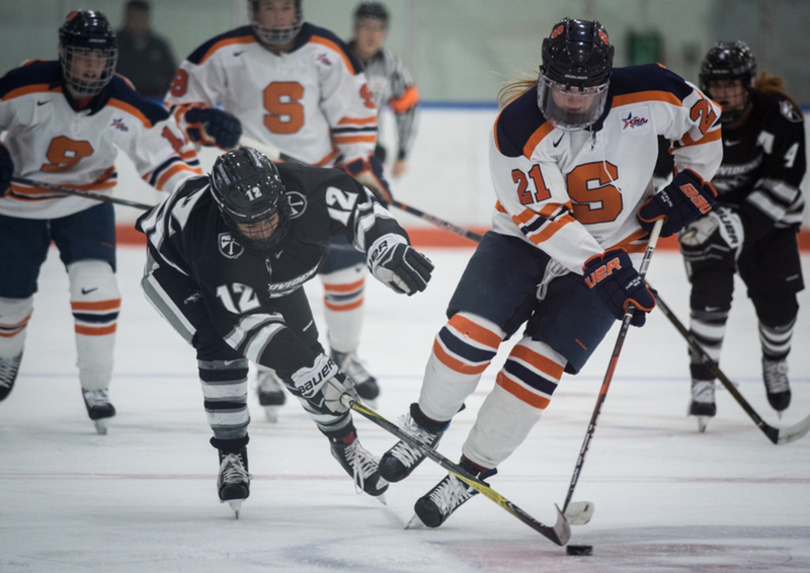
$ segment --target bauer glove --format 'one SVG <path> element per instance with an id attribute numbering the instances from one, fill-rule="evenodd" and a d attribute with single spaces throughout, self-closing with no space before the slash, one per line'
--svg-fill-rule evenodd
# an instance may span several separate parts
<path id="1" fill-rule="evenodd" d="M 678 174 L 667 186 L 647 200 L 639 209 L 637 214 L 641 227 L 650 234 L 656 220 L 663 218 L 664 222 L 660 235 L 662 237 L 673 235 L 694 221 L 699 217 L 708 213 L 714 204 L 717 193 L 711 183 L 705 181 L 696 173 L 688 168 Z"/>
<path id="2" fill-rule="evenodd" d="M 368 252 L 368 268 L 375 277 L 390 288 L 399 293 L 405 293 L 410 296 L 416 292 L 425 290 L 434 266 L 430 260 L 407 244 L 406 239 L 400 235 L 391 233 L 378 238 L 372 245 Z"/>
<path id="3" fill-rule="evenodd" d="M 242 132 L 241 122 L 234 116 L 226 112 L 212 108 L 193 107 L 186 112 L 185 119 L 189 126 L 187 132 L 192 141 L 206 143 L 212 139 L 217 146 L 226 150 L 234 148 L 238 145 Z"/>
<path id="4" fill-rule="evenodd" d="M 617 320 L 622 320 L 629 304 L 635 308 L 631 324 L 638 327 L 643 326 L 646 320 L 646 314 L 652 310 L 656 304 L 654 294 L 648 288 L 633 266 L 628 254 L 623 249 L 614 249 L 588 259 L 583 266 L 585 284 L 595 292 Z"/>

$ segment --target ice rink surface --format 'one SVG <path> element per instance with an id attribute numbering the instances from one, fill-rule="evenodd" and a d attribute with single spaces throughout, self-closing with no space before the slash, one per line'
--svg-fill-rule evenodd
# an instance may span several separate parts
<path id="1" fill-rule="evenodd" d="M 252 488 L 238 521 L 216 495 L 217 453 L 211 448 L 193 351 L 149 306 L 138 287 L 145 253 L 137 248 L 120 248 L 118 277 L 123 296 L 111 397 L 118 410 L 107 436 L 97 435 L 85 412 L 79 388 L 66 274 L 54 250 L 43 268 L 21 371 L 13 393 L 0 406 L 0 572 L 302 572 L 434 573 L 457 572 L 810 572 L 810 438 L 774 447 L 726 391 L 718 391 L 718 414 L 703 435 L 686 415 L 689 387 L 685 341 L 657 310 L 643 329 L 630 330 L 574 499 L 594 501 L 597 512 L 589 525 L 573 528 L 572 543 L 594 545 L 593 557 L 571 557 L 481 495 L 472 499 L 437 530 L 404 530 L 414 502 L 445 474 L 428 460 L 408 480 L 389 487 L 386 507 L 354 491 L 353 484 L 329 453 L 328 444 L 295 401 L 289 400 L 276 424 L 267 423 L 253 393 L 249 399 L 253 416 L 249 449 Z M 410 298 L 396 295 L 372 279 L 367 282 L 367 317 L 361 354 L 382 383 L 378 411 L 394 421 L 416 397 L 434 336 L 445 322 L 444 308 L 472 250 L 427 251 L 438 267 L 427 292 Z M 502 465 L 490 485 L 541 521 L 553 524 L 555 503 L 562 504 L 616 336 L 618 322 L 578 377 L 565 376 L 547 411 L 521 448 Z M 764 397 L 755 315 L 739 281 L 720 365 L 760 415 L 771 424 L 779 422 Z M 790 359 L 793 400 L 781 423 L 795 423 L 810 413 L 810 295 L 805 290 Z M 688 320 L 686 281 L 679 255 L 660 251 L 653 260 L 649 279 L 682 320 Z M 507 342 L 441 443 L 439 450 L 454 460 L 512 343 Z M 361 441 L 380 456 L 395 439 L 356 415 Z M 307 285 L 323 339 L 322 288 L 317 280 Z"/>

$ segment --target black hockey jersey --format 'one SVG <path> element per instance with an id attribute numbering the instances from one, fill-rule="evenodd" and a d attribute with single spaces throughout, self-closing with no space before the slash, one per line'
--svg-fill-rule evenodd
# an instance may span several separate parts
<path id="1" fill-rule="evenodd" d="M 286 189 L 291 212 L 290 227 L 283 241 L 270 250 L 256 250 L 244 247 L 228 227 L 210 193 L 209 177 L 205 176 L 189 180 L 183 187 L 139 218 L 135 227 L 147 235 L 149 254 L 158 265 L 171 267 L 196 283 L 215 328 L 228 344 L 255 362 L 273 366 L 264 354 L 269 340 L 278 337 L 279 330 L 286 328 L 284 317 L 285 297 L 292 295 L 317 273 L 329 250 L 331 235 L 344 235 L 355 248 L 367 252 L 378 238 L 393 233 L 407 238 L 407 234 L 366 188 L 342 171 L 294 164 L 278 164 L 278 171 Z"/>

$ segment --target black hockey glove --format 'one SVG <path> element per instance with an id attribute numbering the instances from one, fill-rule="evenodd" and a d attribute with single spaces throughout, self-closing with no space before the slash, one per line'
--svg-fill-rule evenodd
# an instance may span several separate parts
<path id="1" fill-rule="evenodd" d="M 351 407 L 340 400 L 347 394 L 354 400 L 358 398 L 353 386 L 339 370 L 335 362 L 322 353 L 316 357 L 312 366 L 304 367 L 293 373 L 291 377 L 294 385 L 300 396 L 312 403 L 315 408 L 320 409 L 323 405 L 331 412 L 337 414 L 345 413 Z"/>
<path id="2" fill-rule="evenodd" d="M 0 143 L 0 197 L 4 196 L 10 185 L 14 170 L 14 163 L 9 151 L 5 146 Z"/>
<path id="3" fill-rule="evenodd" d="M 646 314 L 652 310 L 656 304 L 654 294 L 650 291 L 633 266 L 628 254 L 623 249 L 614 249 L 588 259 L 583 266 L 585 282 L 589 288 L 593 289 L 617 320 L 622 320 L 629 304 L 635 308 L 631 324 L 638 327 L 643 326 L 646 320 Z"/>
<path id="4" fill-rule="evenodd" d="M 192 141 L 204 141 L 210 137 L 218 147 L 227 150 L 235 148 L 238 144 L 242 133 L 241 121 L 229 113 L 213 108 L 204 108 L 194 107 L 186 112 L 185 119 L 189 126 L 187 131 Z"/>
<path id="5" fill-rule="evenodd" d="M 704 181 L 698 174 L 691 170 L 686 169 L 681 172 L 665 187 L 645 202 L 640 208 L 637 215 L 642 227 L 647 233 L 651 232 L 656 220 L 663 218 L 665 222 L 662 228 L 660 236 L 666 237 L 676 233 L 699 217 L 708 213 L 714 204 L 717 193 L 711 183 Z"/>
<path id="6" fill-rule="evenodd" d="M 410 296 L 416 292 L 425 290 L 434 266 L 429 259 L 408 245 L 404 237 L 394 234 L 388 234 L 376 240 L 369 250 L 368 255 L 368 268 L 376 278 L 398 293 L 405 293 Z"/>
<path id="7" fill-rule="evenodd" d="M 707 216 L 698 219 L 683 229 L 678 235 L 682 254 L 690 269 L 689 264 L 706 264 L 716 267 L 727 266 L 733 273 L 736 262 L 740 255 L 745 237 L 743 225 L 740 214 L 725 206 L 715 206 Z"/>

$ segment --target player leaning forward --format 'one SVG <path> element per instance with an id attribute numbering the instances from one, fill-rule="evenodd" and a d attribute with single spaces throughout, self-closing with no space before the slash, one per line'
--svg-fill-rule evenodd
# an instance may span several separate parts
<path id="1" fill-rule="evenodd" d="M 505 104 L 490 136 L 490 170 L 498 200 L 493 218 L 493 230 L 486 234 L 469 263 L 447 309 L 449 321 L 436 337 L 419 398 L 403 421 L 408 431 L 434 446 L 480 380 L 502 341 L 525 324 L 525 330 L 511 351 L 462 448 L 461 466 L 484 479 L 521 444 L 548 404 L 564 372 L 576 374 L 616 320 L 621 319 L 629 304 L 636 308 L 632 324 L 640 327 L 656 302 L 633 266 L 639 263 L 655 219 L 665 218 L 662 235 L 671 235 L 709 209 L 716 193 L 708 183 L 722 161 L 718 107 L 694 86 L 658 65 L 612 69 L 613 47 L 599 22 L 563 19 L 543 43 L 541 72 L 537 81 L 515 82 L 501 94 Z M 437 527 L 475 492 L 449 474 L 415 504 L 416 514 L 427 526 Z M 380 461 L 380 473 L 387 481 L 402 481 L 424 457 L 400 441 Z M 651 183 L 659 133 L 673 142 L 672 151 L 678 172 L 671 184 L 654 197 Z"/>
<path id="2" fill-rule="evenodd" d="M 215 436 L 210 440 L 220 455 L 219 496 L 237 510 L 249 493 L 247 450 L 249 415 L 246 403 L 248 360 L 274 369 L 330 442 L 332 455 L 366 493 L 379 497 L 389 486 L 378 474 L 377 459 L 361 446 L 348 409 L 339 399 L 347 391 L 344 374 L 324 352 L 302 284 L 314 277 L 327 254 L 332 236 L 341 235 L 366 254 L 369 268 L 378 279 L 396 291 L 410 295 L 425 288 L 433 267 L 429 260 L 409 246 L 406 233 L 363 185 L 341 171 L 293 164 L 275 164 L 251 148 L 241 148 L 219 157 L 210 177 L 195 178 L 139 219 L 137 226 L 148 236 L 148 262 L 142 283 L 147 296 L 166 320 L 196 349 L 206 412 Z"/>
<path id="3" fill-rule="evenodd" d="M 116 414 L 107 394 L 112 375 L 114 341 L 121 300 L 115 276 L 115 229 L 113 205 L 74 196 L 67 196 L 39 187 L 10 182 L 13 176 L 106 195 L 117 185 L 116 145 L 132 159 L 140 175 L 157 189 L 171 191 L 189 175 L 201 175 L 195 151 L 166 110 L 140 97 L 128 81 L 114 74 L 117 52 L 115 35 L 103 13 L 92 11 L 73 11 L 59 30 L 59 61 L 35 60 L 9 72 L 0 79 L 0 132 L 6 132 L 0 145 L 0 344 L 0 401 L 10 394 L 23 354 L 27 323 L 32 313 L 40 266 L 45 261 L 51 239 L 56 245 L 69 276 L 71 306 L 75 322 L 79 377 L 87 410 L 99 433 L 107 432 L 103 420 Z"/>

